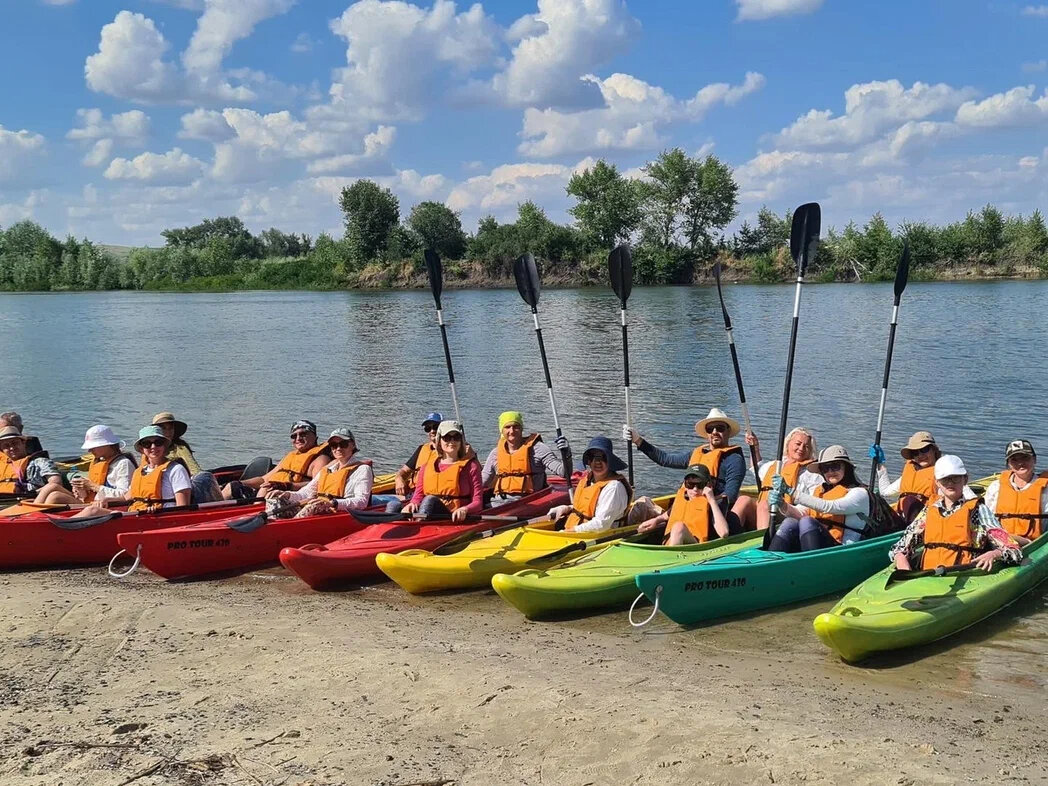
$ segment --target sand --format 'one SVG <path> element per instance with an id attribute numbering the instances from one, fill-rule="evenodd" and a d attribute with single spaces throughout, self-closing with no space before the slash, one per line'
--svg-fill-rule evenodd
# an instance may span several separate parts
<path id="1" fill-rule="evenodd" d="M 838 662 L 814 637 L 809 621 L 828 601 L 684 631 L 663 618 L 641 632 L 632 631 L 621 612 L 552 623 L 531 623 L 489 591 L 416 598 L 387 583 L 336 593 L 314 593 L 279 568 L 221 581 L 169 584 L 144 571 L 120 583 L 93 569 L 6 574 L 0 578 L 0 731 L 0 783 L 33 785 L 278 784 L 455 784 L 884 784 L 1048 782 L 1044 712 L 1043 637 L 1023 634 L 1023 614 L 1043 614 L 1043 593 L 956 641 L 859 668 Z"/>

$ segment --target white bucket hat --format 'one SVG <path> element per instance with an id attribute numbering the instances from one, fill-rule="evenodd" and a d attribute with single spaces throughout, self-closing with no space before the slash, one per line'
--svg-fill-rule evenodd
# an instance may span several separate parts
<path id="1" fill-rule="evenodd" d="M 100 425 L 93 426 L 87 430 L 82 448 L 84 450 L 112 445 L 120 445 L 122 449 L 125 443 L 118 439 L 109 425 Z"/>
<path id="2" fill-rule="evenodd" d="M 962 460 L 956 455 L 947 454 L 942 456 L 935 462 L 934 469 L 934 476 L 937 481 L 947 477 L 964 475 L 968 474 Z"/>
<path id="3" fill-rule="evenodd" d="M 740 432 L 740 426 L 737 421 L 727 416 L 725 412 L 719 408 L 712 407 L 707 417 L 697 422 L 695 426 L 696 434 L 704 438 L 707 436 L 706 427 L 709 423 L 718 422 L 722 422 L 728 424 L 728 438 L 733 437 Z"/>

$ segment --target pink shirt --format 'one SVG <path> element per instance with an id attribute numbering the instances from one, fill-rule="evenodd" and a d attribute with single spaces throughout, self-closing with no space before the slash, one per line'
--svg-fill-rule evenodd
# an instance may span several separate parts
<path id="1" fill-rule="evenodd" d="M 468 463 L 459 475 L 459 495 L 471 495 L 471 500 L 465 507 L 469 514 L 478 514 L 482 512 L 484 496 L 481 467 L 478 461 L 474 460 Z M 416 481 L 415 490 L 410 502 L 415 505 L 419 505 L 426 495 L 423 493 L 425 473 L 429 465 L 421 467 Z M 447 462 L 441 460 L 437 466 L 442 469 L 447 466 Z"/>

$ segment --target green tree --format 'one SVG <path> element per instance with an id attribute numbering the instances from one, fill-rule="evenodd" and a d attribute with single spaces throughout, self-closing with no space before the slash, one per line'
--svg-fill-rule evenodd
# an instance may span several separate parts
<path id="1" fill-rule="evenodd" d="M 701 250 L 706 257 L 713 251 L 713 231 L 721 229 L 729 224 L 737 214 L 738 187 L 734 180 L 730 167 L 712 156 L 708 156 L 700 162 L 694 159 L 688 159 L 687 167 L 690 173 L 690 180 L 684 206 L 683 229 L 692 253 Z"/>
<path id="2" fill-rule="evenodd" d="M 612 249 L 618 242 L 627 240 L 639 225 L 642 217 L 638 190 L 633 182 L 620 175 L 616 167 L 600 159 L 592 168 L 573 174 L 566 188 L 567 193 L 576 199 L 576 205 L 569 209 L 569 213 L 575 218 L 582 233 L 590 244 L 601 249 Z"/>
<path id="3" fill-rule="evenodd" d="M 692 160 L 678 147 L 660 154 L 656 161 L 644 165 L 643 170 L 651 180 L 638 183 L 643 217 L 643 229 L 646 240 L 665 250 L 675 244 L 678 230 L 684 218 L 685 207 L 692 184 L 694 169 Z"/>
<path id="4" fill-rule="evenodd" d="M 342 188 L 339 204 L 344 215 L 345 239 L 349 244 L 355 264 L 361 265 L 376 260 L 382 255 L 393 231 L 399 224 L 399 202 L 389 189 L 384 189 L 372 180 L 357 180 L 352 186 Z"/>
<path id="5" fill-rule="evenodd" d="M 442 203 L 433 201 L 425 201 L 415 205 L 412 209 L 407 223 L 410 228 L 421 241 L 424 248 L 432 249 L 445 259 L 461 259 L 466 252 L 467 238 L 462 229 L 459 215 Z"/>

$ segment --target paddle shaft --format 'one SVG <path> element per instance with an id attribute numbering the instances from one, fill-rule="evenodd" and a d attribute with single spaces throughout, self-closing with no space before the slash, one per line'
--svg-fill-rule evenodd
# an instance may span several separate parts
<path id="1" fill-rule="evenodd" d="M 804 282 L 803 273 L 799 272 L 796 283 L 795 299 L 784 387 L 783 399 L 778 436 L 777 438 L 775 456 L 779 458 L 783 455 L 788 416 L 788 412 L 797 339 L 802 286 Z M 778 517 L 777 510 L 771 511 L 770 534 L 774 537 Z"/>
<path id="2" fill-rule="evenodd" d="M 557 437 L 562 436 L 550 372 L 536 305 L 531 307 L 535 331 L 537 338 L 548 393 Z M 562 457 L 564 464 L 565 476 L 570 479 L 571 471 L 569 450 L 562 450 Z M 569 500 L 573 502 L 573 492 L 569 479 L 568 486 Z"/>
<path id="3" fill-rule="evenodd" d="M 873 445 L 879 445 L 882 437 L 883 421 L 894 345 L 901 297 L 901 293 L 895 297 L 889 333 L 889 338 L 879 405 L 875 440 Z M 877 475 L 878 459 L 874 456 L 872 463 L 870 480 L 868 488 L 873 491 Z"/>
<path id="4" fill-rule="evenodd" d="M 457 421 L 462 422 L 460 412 L 455 386 L 455 382 L 452 361 L 447 336 L 446 327 L 443 319 L 441 306 L 438 304 L 436 310 L 438 324 L 440 328 L 441 336 L 449 380 L 450 389 Z"/>
<path id="5" fill-rule="evenodd" d="M 624 388 L 626 421 L 627 427 L 632 428 L 630 408 L 630 384 L 628 338 L 628 332 L 626 316 L 626 301 L 622 300 L 620 307 L 624 367 Z M 634 484 L 633 441 L 627 439 L 628 477 L 631 488 Z"/>

